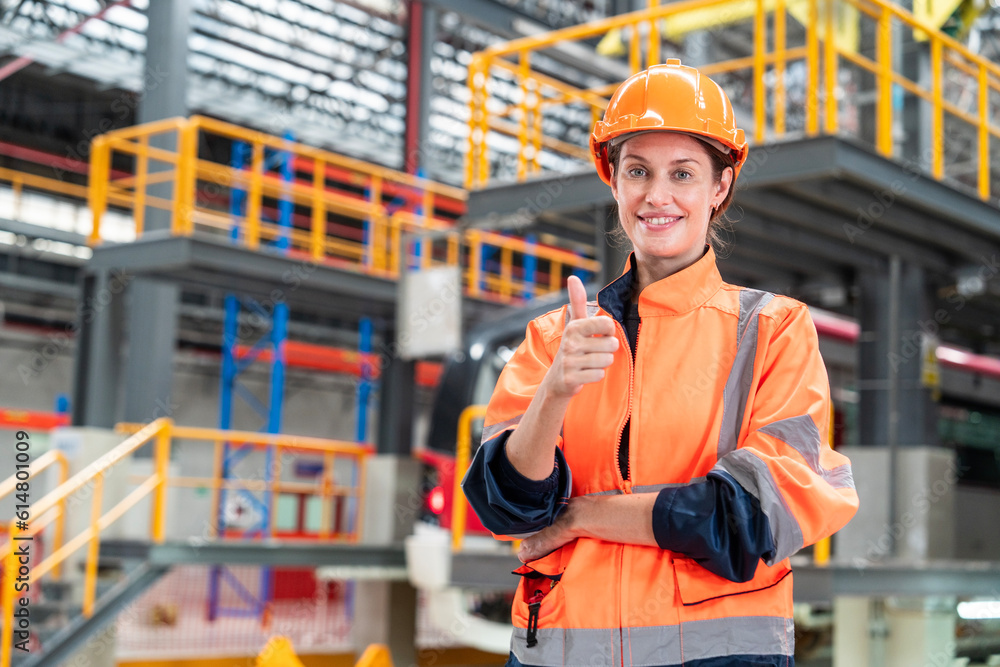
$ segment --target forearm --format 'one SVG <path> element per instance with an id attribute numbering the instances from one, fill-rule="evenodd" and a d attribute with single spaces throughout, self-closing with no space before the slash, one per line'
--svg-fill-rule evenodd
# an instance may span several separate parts
<path id="1" fill-rule="evenodd" d="M 520 474 L 531 480 L 544 480 L 552 474 L 555 452 L 570 397 L 553 397 L 548 390 L 546 383 L 542 382 L 518 426 L 510 436 L 506 444 L 506 454 L 509 461 Z"/>
<path id="2" fill-rule="evenodd" d="M 613 542 L 643 546 L 657 546 L 652 525 L 652 512 L 657 497 L 657 493 L 636 493 L 613 496 L 599 496 L 574 499 L 573 503 L 582 500 L 577 530 L 581 537 L 588 537 Z"/>
<path id="3" fill-rule="evenodd" d="M 656 493 L 641 493 L 616 496 L 583 496 L 573 498 L 554 524 L 533 536 L 523 541 L 518 556 L 524 563 L 539 558 L 571 541 L 580 537 L 585 537 L 620 543 L 644 546 L 657 546 L 652 524 L 653 507 L 657 497 Z"/>

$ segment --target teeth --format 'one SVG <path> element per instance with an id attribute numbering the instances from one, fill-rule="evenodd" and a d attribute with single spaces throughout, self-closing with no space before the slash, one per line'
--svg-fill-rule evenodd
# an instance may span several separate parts
<path id="1" fill-rule="evenodd" d="M 679 219 L 676 217 L 659 217 L 655 218 L 644 218 L 646 223 L 652 225 L 663 225 L 667 223 Z"/>

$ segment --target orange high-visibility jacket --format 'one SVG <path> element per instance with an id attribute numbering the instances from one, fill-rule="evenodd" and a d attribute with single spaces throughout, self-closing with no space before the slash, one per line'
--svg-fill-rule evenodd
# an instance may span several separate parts
<path id="1" fill-rule="evenodd" d="M 513 480 L 501 447 L 527 408 L 558 349 L 567 316 L 565 305 L 530 322 L 526 339 L 505 366 L 489 405 L 481 447 L 464 482 L 466 494 L 488 529 L 511 536 L 539 530 L 553 520 L 566 496 L 655 492 L 654 529 L 660 549 L 581 538 L 516 571 L 523 575 L 514 598 L 512 652 L 523 665 L 701 665 L 760 664 L 789 665 L 793 654 L 792 579 L 788 556 L 845 526 L 859 506 L 847 458 L 824 445 L 830 416 L 829 382 L 807 306 L 793 299 L 723 283 L 711 249 L 697 263 L 644 289 L 638 300 L 640 322 L 634 359 L 621 317 L 628 306 L 634 264 L 602 291 L 587 311 L 615 317 L 620 345 L 603 381 L 587 385 L 572 399 L 565 418 L 555 468 L 542 521 L 508 490 L 540 484 L 523 478 Z M 713 565 L 737 547 L 726 540 L 763 525 L 765 546 L 754 552 L 745 576 Z M 619 437 L 628 423 L 627 480 L 618 461 Z M 713 481 L 723 500 L 691 501 Z"/>

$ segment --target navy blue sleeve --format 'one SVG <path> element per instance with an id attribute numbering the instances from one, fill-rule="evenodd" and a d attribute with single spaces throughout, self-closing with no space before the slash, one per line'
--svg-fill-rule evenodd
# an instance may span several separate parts
<path id="1" fill-rule="evenodd" d="M 753 577 L 760 560 L 769 558 L 775 550 L 767 518 L 761 510 L 758 500 L 742 488 L 728 473 L 713 470 L 705 481 L 663 489 L 659 493 L 654 505 L 652 522 L 655 539 L 660 547 L 682 554 L 696 561 L 711 572 L 734 582 L 746 582 Z"/>
<path id="2" fill-rule="evenodd" d="M 512 431 L 508 430 L 485 442 L 476 453 L 462 483 L 463 490 L 471 505 L 485 527 L 495 534 L 519 538 L 532 534 L 550 525 L 567 504 L 571 488 L 571 473 L 560 448 L 556 448 L 553 471 L 549 478 L 540 481 L 528 479 L 518 472 L 507 458 L 505 450 L 506 443 Z"/>

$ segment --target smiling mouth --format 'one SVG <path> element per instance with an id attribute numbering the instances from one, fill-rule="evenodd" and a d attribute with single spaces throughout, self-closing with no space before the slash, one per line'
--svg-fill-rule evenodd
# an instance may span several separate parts
<path id="1" fill-rule="evenodd" d="M 640 220 L 644 223 L 651 226 L 663 226 L 681 219 L 679 216 L 669 216 L 651 217 L 639 216 Z"/>

